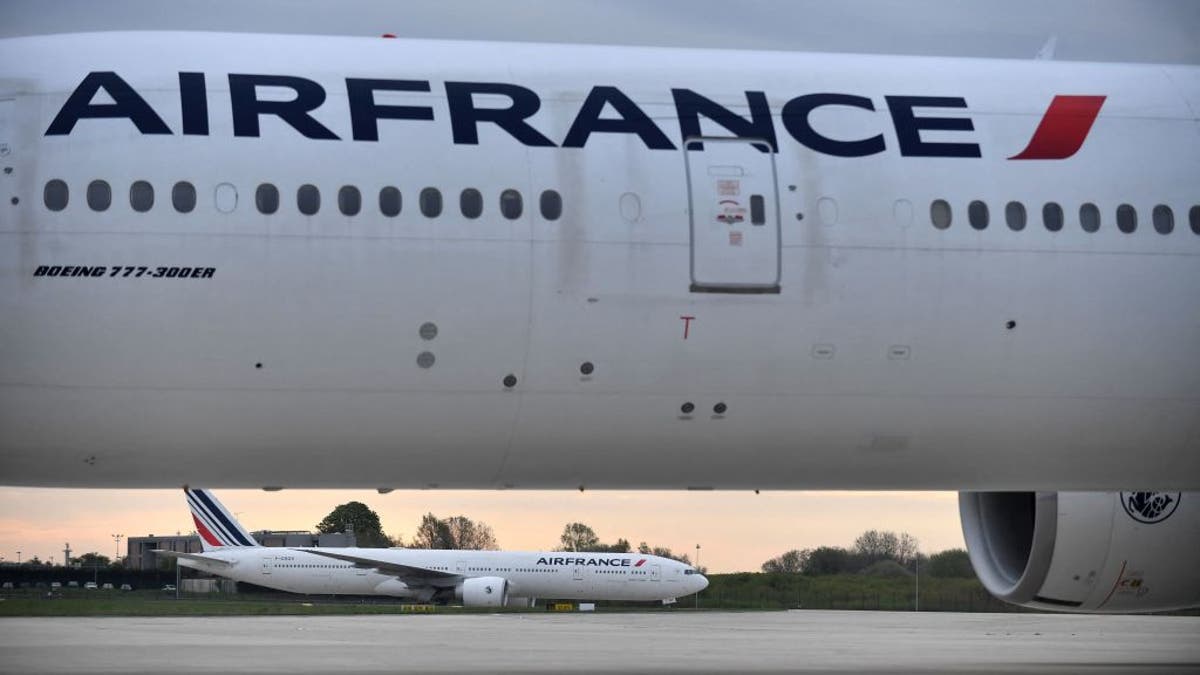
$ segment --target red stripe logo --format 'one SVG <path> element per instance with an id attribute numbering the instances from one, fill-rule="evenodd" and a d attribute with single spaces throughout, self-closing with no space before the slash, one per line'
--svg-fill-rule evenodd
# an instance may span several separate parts
<path id="1" fill-rule="evenodd" d="M 1022 152 L 1009 158 L 1013 160 L 1052 160 L 1070 158 L 1081 148 L 1107 96 L 1071 95 L 1056 95 L 1044 115 L 1028 145 Z"/>
<path id="2" fill-rule="evenodd" d="M 200 535 L 209 545 L 219 547 L 223 545 L 205 526 L 195 514 L 193 514 L 193 519 L 197 527 L 197 530 Z"/>

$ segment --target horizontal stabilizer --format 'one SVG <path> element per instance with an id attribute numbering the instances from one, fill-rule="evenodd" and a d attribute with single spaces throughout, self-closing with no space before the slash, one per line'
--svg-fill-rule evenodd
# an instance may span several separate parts
<path id="1" fill-rule="evenodd" d="M 231 562 L 202 554 L 187 553 L 158 549 L 152 551 L 157 555 L 172 558 L 182 558 L 192 560 L 201 561 L 207 563 L 225 566 L 232 566 Z"/>

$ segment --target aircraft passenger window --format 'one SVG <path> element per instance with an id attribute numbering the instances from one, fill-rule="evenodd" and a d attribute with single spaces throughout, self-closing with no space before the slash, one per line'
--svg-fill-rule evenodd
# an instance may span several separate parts
<path id="1" fill-rule="evenodd" d="M 361 193 L 356 187 L 347 185 L 340 188 L 338 194 L 338 204 L 339 210 L 343 215 L 350 216 L 355 216 L 361 211 Z"/>
<path id="2" fill-rule="evenodd" d="M 1054 202 L 1049 202 L 1044 205 L 1042 214 L 1044 225 L 1048 231 L 1057 232 L 1061 230 L 1063 226 L 1063 211 L 1060 205 Z"/>
<path id="3" fill-rule="evenodd" d="M 1154 229 L 1160 234 L 1168 234 L 1172 232 L 1174 228 L 1174 222 L 1173 213 L 1169 206 L 1159 204 L 1152 211 L 1152 218 Z"/>
<path id="4" fill-rule="evenodd" d="M 511 189 L 505 189 L 500 196 L 500 207 L 502 215 L 506 218 L 512 220 L 519 218 L 522 214 L 523 208 L 523 201 L 521 195 L 517 190 Z"/>
<path id="5" fill-rule="evenodd" d="M 974 200 L 968 206 L 968 220 L 972 227 L 977 230 L 983 230 L 988 226 L 989 220 L 989 212 L 986 204 L 979 200 Z"/>
<path id="6" fill-rule="evenodd" d="M 1189 212 L 1189 218 L 1190 226 L 1194 234 L 1200 235 L 1200 205 L 1192 206 Z"/>
<path id="7" fill-rule="evenodd" d="M 1024 229 L 1026 225 L 1027 219 L 1026 209 L 1022 203 L 1015 201 L 1011 201 L 1006 205 L 1005 212 L 1006 221 L 1011 230 L 1016 231 L 1020 231 Z"/>
<path id="8" fill-rule="evenodd" d="M 1135 209 L 1131 205 L 1123 204 L 1117 208 L 1117 224 L 1120 231 L 1127 234 L 1134 232 L 1137 227 L 1137 217 Z"/>
<path id="9" fill-rule="evenodd" d="M 298 189 L 297 196 L 297 203 L 298 209 L 303 215 L 310 216 L 316 214 L 320 208 L 320 194 L 318 188 L 310 184 L 305 184 Z"/>
<path id="10" fill-rule="evenodd" d="M 765 201 L 762 195 L 751 195 L 750 200 L 751 223 L 754 225 L 762 225 L 766 223 L 765 212 Z"/>
<path id="11" fill-rule="evenodd" d="M 428 187 L 422 190 L 419 196 L 419 204 L 422 214 L 429 218 L 436 218 L 442 213 L 442 197 L 439 189 Z"/>
<path id="12" fill-rule="evenodd" d="M 154 193 L 152 185 L 146 181 L 139 180 L 132 183 L 129 194 L 130 204 L 134 211 L 139 212 L 147 212 L 153 207 L 154 199 Z"/>
<path id="13" fill-rule="evenodd" d="M 471 219 L 477 218 L 481 215 L 483 208 L 483 198 L 479 190 L 472 188 L 467 188 L 462 191 L 460 195 L 460 209 L 464 217 Z"/>
<path id="14" fill-rule="evenodd" d="M 546 190 L 541 193 L 540 200 L 540 209 L 542 217 L 549 221 L 555 221 L 561 216 L 562 210 L 562 199 L 559 193 L 553 190 Z"/>
<path id="15" fill-rule="evenodd" d="M 111 204 L 111 189 L 108 183 L 102 180 L 95 180 L 88 184 L 86 196 L 88 206 L 94 211 L 104 211 L 108 209 Z"/>
<path id="16" fill-rule="evenodd" d="M 1090 233 L 1094 233 L 1099 230 L 1101 223 L 1100 211 L 1096 205 L 1091 203 L 1085 203 L 1080 208 L 1079 214 L 1081 226 L 1084 231 Z"/>
<path id="17" fill-rule="evenodd" d="M 265 183 L 259 185 L 256 190 L 255 198 L 258 211 L 263 214 L 268 215 L 273 214 L 278 210 L 280 201 L 278 189 L 273 184 Z"/>
<path id="18" fill-rule="evenodd" d="M 226 182 L 217 185 L 214 190 L 214 200 L 216 209 L 221 213 L 227 214 L 231 213 L 236 209 L 238 200 L 238 193 L 235 186 Z"/>
<path id="19" fill-rule="evenodd" d="M 52 211 L 61 211 L 67 206 L 69 199 L 69 189 L 66 183 L 59 179 L 53 179 L 46 183 L 43 195 L 45 206 Z"/>
<path id="20" fill-rule="evenodd" d="M 400 191 L 396 187 L 389 186 L 381 189 L 379 195 L 379 207 L 382 214 L 387 217 L 395 217 L 400 213 L 402 204 Z"/>
<path id="21" fill-rule="evenodd" d="M 939 199 L 931 203 L 931 219 L 935 227 L 944 230 L 951 226 L 952 216 L 951 206 L 944 200 Z"/>
<path id="22" fill-rule="evenodd" d="M 195 188 L 190 182 L 180 181 L 175 184 L 172 189 L 172 204 L 176 211 L 180 213 L 189 213 L 195 209 L 197 198 L 197 194 Z"/>

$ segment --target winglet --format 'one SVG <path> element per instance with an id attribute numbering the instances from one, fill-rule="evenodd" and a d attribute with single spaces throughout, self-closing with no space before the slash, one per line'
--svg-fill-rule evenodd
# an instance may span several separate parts
<path id="1" fill-rule="evenodd" d="M 256 547 L 260 544 L 236 521 L 219 501 L 207 490 L 189 488 L 185 486 L 184 492 L 201 540 L 203 550 L 207 552 L 226 547 Z"/>

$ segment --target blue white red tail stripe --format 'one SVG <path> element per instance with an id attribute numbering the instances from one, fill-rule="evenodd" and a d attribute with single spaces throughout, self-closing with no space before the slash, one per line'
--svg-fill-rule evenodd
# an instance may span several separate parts
<path id="1" fill-rule="evenodd" d="M 232 539 L 242 546 L 254 546 L 253 538 L 241 528 L 215 498 L 205 490 L 195 490 L 194 494 L 195 498 L 204 505 Z"/>
<path id="2" fill-rule="evenodd" d="M 223 547 L 252 547 L 258 545 L 251 535 L 232 518 L 229 513 L 211 493 L 206 490 L 185 488 L 185 495 L 204 549 Z"/>
<path id="3" fill-rule="evenodd" d="M 187 491 L 187 497 L 189 506 L 192 511 L 194 519 L 200 522 L 216 542 L 211 542 L 214 546 L 238 546 L 242 544 L 235 539 L 227 527 L 216 515 L 212 509 L 201 501 L 196 491 Z"/>

